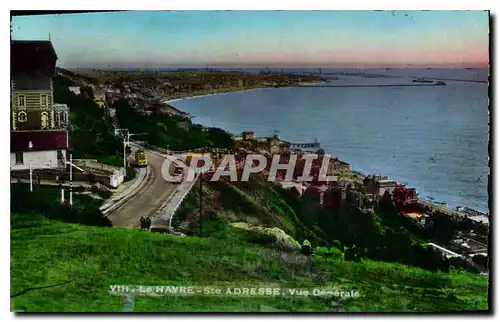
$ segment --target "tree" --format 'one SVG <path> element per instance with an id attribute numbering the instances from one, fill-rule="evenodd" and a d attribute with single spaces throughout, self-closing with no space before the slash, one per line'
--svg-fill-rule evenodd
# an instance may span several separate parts
<path id="1" fill-rule="evenodd" d="M 391 194 L 386 190 L 384 194 L 381 198 L 379 202 L 379 210 L 381 213 L 388 214 L 392 214 L 396 212 L 396 209 L 394 203 L 393 203 Z"/>

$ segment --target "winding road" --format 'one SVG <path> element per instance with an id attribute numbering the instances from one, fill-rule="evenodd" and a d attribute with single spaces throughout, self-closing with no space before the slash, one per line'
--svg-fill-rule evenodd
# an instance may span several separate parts
<path id="1" fill-rule="evenodd" d="M 177 188 L 177 183 L 168 182 L 162 178 L 161 171 L 164 158 L 157 154 L 153 153 L 148 153 L 148 162 L 151 174 L 146 184 L 135 196 L 112 212 L 108 216 L 114 227 L 139 227 L 141 217 L 149 217 L 153 218 L 158 210 L 163 204 Z"/>

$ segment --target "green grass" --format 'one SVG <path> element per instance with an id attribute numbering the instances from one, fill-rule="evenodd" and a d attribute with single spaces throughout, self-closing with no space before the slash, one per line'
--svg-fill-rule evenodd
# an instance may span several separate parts
<path id="1" fill-rule="evenodd" d="M 487 310 L 488 279 L 464 272 L 436 273 L 402 265 L 370 261 L 355 263 L 318 257 L 309 272 L 306 257 L 297 253 L 283 253 L 247 242 L 239 230 L 229 228 L 217 236 L 205 238 L 191 237 L 180 238 L 130 229 L 118 229 L 84 226 L 48 220 L 39 215 L 12 213 L 11 218 L 11 294 L 11 309 L 32 312 L 121 312 L 123 305 L 122 297 L 108 295 L 109 286 L 115 284 L 156 285 L 220 285 L 258 287 L 332 287 L 342 289 L 354 289 L 360 293 L 360 298 L 341 299 L 337 298 L 294 297 L 216 297 L 200 296 L 147 298 L 136 298 L 134 311 L 162 312 L 173 311 L 298 311 L 323 312 L 335 310 L 354 311 L 421 312 L 474 310 Z"/>

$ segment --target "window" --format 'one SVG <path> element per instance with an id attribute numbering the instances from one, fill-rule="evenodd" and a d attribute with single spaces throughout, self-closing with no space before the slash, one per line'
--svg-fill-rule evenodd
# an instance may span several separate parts
<path id="1" fill-rule="evenodd" d="M 55 112 L 55 126 L 58 127 L 59 127 L 60 122 L 59 113 L 57 112 Z"/>
<path id="2" fill-rule="evenodd" d="M 23 157 L 23 153 L 21 152 L 17 152 L 16 155 L 16 164 L 23 164 L 24 162 Z"/>
<path id="3" fill-rule="evenodd" d="M 18 95 L 18 107 L 26 107 L 26 99 L 25 95 Z"/>
<path id="4" fill-rule="evenodd" d="M 40 101 L 42 107 L 47 107 L 47 103 L 48 97 L 46 94 L 41 94 L 40 99 L 41 103 Z"/>
<path id="5" fill-rule="evenodd" d="M 59 162 L 65 162 L 65 158 L 64 154 L 62 150 L 58 150 L 57 153 L 57 158 Z"/>
<path id="6" fill-rule="evenodd" d="M 47 128 L 48 126 L 48 114 L 45 112 L 44 111 L 41 115 L 41 127 L 43 128 Z"/>
<path id="7" fill-rule="evenodd" d="M 66 123 L 66 113 L 64 112 L 60 112 L 60 119 L 61 123 Z"/>
<path id="8" fill-rule="evenodd" d="M 26 122 L 27 120 L 27 114 L 24 112 L 20 112 L 18 115 L 18 121 L 21 122 Z"/>

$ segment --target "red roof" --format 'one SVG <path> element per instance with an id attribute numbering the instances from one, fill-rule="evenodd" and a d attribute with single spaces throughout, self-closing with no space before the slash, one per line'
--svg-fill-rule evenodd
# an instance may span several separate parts
<path id="1" fill-rule="evenodd" d="M 68 149 L 68 135 L 66 131 L 58 131 L 47 130 L 43 131 L 11 131 L 11 152 L 45 151 L 52 150 L 64 150 Z M 30 150 L 30 143 L 31 142 L 32 147 Z"/>

